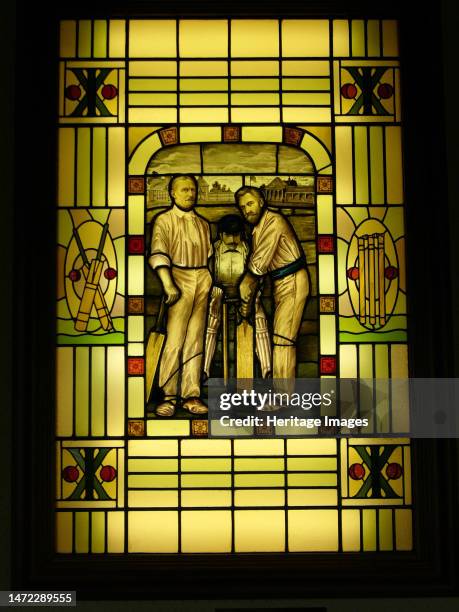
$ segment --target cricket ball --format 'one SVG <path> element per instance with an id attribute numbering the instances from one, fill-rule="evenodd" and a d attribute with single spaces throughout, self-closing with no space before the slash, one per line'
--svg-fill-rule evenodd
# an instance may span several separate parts
<path id="1" fill-rule="evenodd" d="M 350 279 L 355 281 L 356 280 L 359 278 L 359 268 L 357 267 L 352 267 L 347 270 L 347 277 Z"/>
<path id="2" fill-rule="evenodd" d="M 76 269 L 72 269 L 69 274 L 69 279 L 73 282 L 74 282 L 78 281 L 81 277 L 81 273 L 80 271 Z"/>
<path id="3" fill-rule="evenodd" d="M 65 95 L 68 99 L 73 101 L 78 100 L 81 96 L 81 88 L 77 85 L 70 85 L 66 87 L 65 91 Z"/>
<path id="4" fill-rule="evenodd" d="M 349 99 L 354 99 L 357 93 L 357 87 L 352 83 L 347 83 L 342 85 L 341 90 L 341 94 L 344 98 Z"/>
<path id="5" fill-rule="evenodd" d="M 393 95 L 393 86 L 388 83 L 383 83 L 378 86 L 378 87 L 377 91 L 378 95 L 381 99 L 388 99 L 392 97 Z"/>
<path id="6" fill-rule="evenodd" d="M 388 479 L 395 480 L 399 479 L 402 475 L 403 474 L 403 470 L 400 464 L 396 463 L 389 463 L 386 469 L 386 475 Z"/>
<path id="7" fill-rule="evenodd" d="M 398 277 L 398 270 L 396 267 L 392 266 L 389 266 L 385 268 L 385 278 L 389 280 L 392 280 Z"/>
<path id="8" fill-rule="evenodd" d="M 63 479 L 67 482 L 72 483 L 77 481 L 79 477 L 79 471 L 77 467 L 75 466 L 66 466 L 62 471 L 62 475 Z"/>
<path id="9" fill-rule="evenodd" d="M 117 276 L 117 272 L 114 268 L 108 267 L 104 272 L 104 277 L 109 280 L 113 280 Z"/>
<path id="10" fill-rule="evenodd" d="M 360 480 L 364 478 L 365 474 L 365 469 L 363 465 L 359 463 L 353 463 L 349 468 L 349 476 L 354 480 Z"/>
<path id="11" fill-rule="evenodd" d="M 101 468 L 100 474 L 100 478 L 105 482 L 111 482 L 115 479 L 117 474 L 116 470 L 113 466 L 107 465 L 106 465 Z"/>
<path id="12" fill-rule="evenodd" d="M 110 84 L 105 84 L 102 88 L 101 92 L 104 99 L 106 99 L 110 100 L 116 97 L 118 93 L 117 89 L 114 85 Z"/>

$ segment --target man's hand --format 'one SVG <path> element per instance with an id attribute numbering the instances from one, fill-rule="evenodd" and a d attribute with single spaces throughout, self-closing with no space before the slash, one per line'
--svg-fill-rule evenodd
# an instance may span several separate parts
<path id="1" fill-rule="evenodd" d="M 258 284 L 258 278 L 251 273 L 250 271 L 246 271 L 239 286 L 239 292 L 242 303 L 247 303 L 250 312 L 250 305 L 257 288 Z M 242 312 L 242 304 L 241 306 L 241 314 Z"/>
<path id="2" fill-rule="evenodd" d="M 169 268 L 164 266 L 165 267 L 158 267 L 156 270 L 163 286 L 164 293 L 166 294 L 165 304 L 170 306 L 177 302 L 181 295 L 180 291 L 174 282 L 172 275 Z"/>
<path id="3" fill-rule="evenodd" d="M 242 300 L 239 310 L 239 312 L 242 317 L 246 319 L 250 316 L 251 306 L 250 302 L 243 302 Z"/>

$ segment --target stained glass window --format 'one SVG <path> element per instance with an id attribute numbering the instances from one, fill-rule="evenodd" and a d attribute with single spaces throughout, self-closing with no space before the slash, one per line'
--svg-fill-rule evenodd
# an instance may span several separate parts
<path id="1" fill-rule="evenodd" d="M 158 415 L 150 391 L 157 379 L 148 340 L 160 327 L 162 283 L 150 266 L 152 226 L 159 215 L 172 208 L 170 178 L 180 173 L 196 177 L 196 211 L 209 225 L 212 244 L 222 235 L 218 224 L 225 215 L 241 216 L 234 195 L 241 186 L 259 188 L 268 206 L 290 222 L 306 265 L 310 286 L 296 337 L 296 376 L 387 380 L 408 377 L 400 80 L 397 21 L 370 19 L 129 19 L 63 20 L 60 26 L 60 53 L 57 271 L 56 550 L 60 553 L 188 553 L 404 551 L 413 547 L 410 446 L 407 438 L 289 438 L 209 439 L 206 415 L 178 410 L 170 417 Z M 240 363 L 234 305 L 229 299 L 216 338 L 210 376 L 236 376 L 248 363 L 255 374 L 264 375 L 260 350 Z M 401 393 L 389 416 L 402 431 L 406 430 L 407 398 Z M 276 307 L 268 280 L 259 295 L 270 330 Z M 371 397 L 375 424 L 384 415 Z"/>

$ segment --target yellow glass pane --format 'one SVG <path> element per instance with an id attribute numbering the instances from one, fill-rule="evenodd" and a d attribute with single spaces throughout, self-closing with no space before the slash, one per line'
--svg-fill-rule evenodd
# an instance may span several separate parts
<path id="1" fill-rule="evenodd" d="M 179 20 L 179 53 L 181 57 L 227 57 L 228 53 L 228 21 L 220 19 L 218 20 Z"/>
<path id="2" fill-rule="evenodd" d="M 155 61 L 129 61 L 129 73 L 130 77 L 147 77 L 151 76 L 160 77 L 174 77 L 177 73 L 177 63 L 174 61 L 164 61 L 159 60 Z"/>
<path id="3" fill-rule="evenodd" d="M 89 432 L 89 355 L 89 348 L 85 347 L 76 347 L 75 370 L 75 424 L 77 436 L 87 436 Z"/>
<path id="4" fill-rule="evenodd" d="M 157 552 L 161 553 L 168 552 L 178 552 L 178 513 L 174 511 L 132 511 L 128 513 L 128 552 Z"/>
<path id="5" fill-rule="evenodd" d="M 176 123 L 177 119 L 177 111 L 175 108 L 161 107 L 155 108 L 129 108 L 129 121 L 132 123 L 154 123 Z"/>
<path id="6" fill-rule="evenodd" d="M 181 446 L 181 455 L 184 456 L 231 456 L 231 445 L 229 440 L 212 440 L 183 440 Z"/>
<path id="7" fill-rule="evenodd" d="M 305 133 L 301 142 L 301 148 L 306 151 L 314 163 L 315 166 L 319 171 L 331 164 L 331 160 L 329 152 L 322 142 L 309 133 Z M 285 109 L 284 110 L 284 118 L 285 116 Z"/>
<path id="8" fill-rule="evenodd" d="M 176 24 L 175 20 L 129 20 L 129 53 L 130 57 L 143 57 L 147 58 L 158 57 L 175 57 L 177 52 L 176 41 Z"/>
<path id="9" fill-rule="evenodd" d="M 317 230 L 319 234 L 329 234 L 333 233 L 333 200 L 332 196 L 324 195 L 317 195 L 317 216 L 318 230 Z"/>
<path id="10" fill-rule="evenodd" d="M 173 93 L 131 93 L 129 96 L 129 104 L 133 106 L 135 105 L 138 106 L 175 106 L 177 103 L 177 94 Z"/>
<path id="11" fill-rule="evenodd" d="M 78 55 L 80 58 L 91 57 L 91 42 L 92 32 L 91 21 L 87 20 L 80 20 L 78 24 Z"/>
<path id="12" fill-rule="evenodd" d="M 93 128 L 93 150 L 92 189 L 92 202 L 93 206 L 105 206 L 106 202 L 106 142 L 107 134 L 105 128 Z"/>
<path id="13" fill-rule="evenodd" d="M 336 440 L 328 439 L 330 440 L 310 439 L 287 439 L 287 451 L 288 455 L 336 455 L 337 451 L 337 444 Z"/>
<path id="14" fill-rule="evenodd" d="M 244 19 L 244 20 L 231 20 L 231 53 L 232 57 L 277 57 L 279 54 L 279 25 L 277 20 L 254 20 Z"/>
<path id="15" fill-rule="evenodd" d="M 78 128 L 77 131 L 77 206 L 88 206 L 90 202 L 90 128 Z"/>
<path id="16" fill-rule="evenodd" d="M 239 61 L 231 61 L 231 75 L 234 76 L 277 76 L 279 73 L 279 62 L 270 60 L 262 61 L 257 60 L 251 61 Z"/>
<path id="17" fill-rule="evenodd" d="M 354 345 L 340 345 L 340 376 L 343 378 L 353 378 L 357 377 L 357 347 Z"/>
<path id="18" fill-rule="evenodd" d="M 261 123 L 265 122 L 272 123 L 279 123 L 280 119 L 280 112 L 278 108 L 255 108 L 245 107 L 247 108 L 233 107 L 231 113 L 232 121 L 238 122 L 255 123 Z"/>
<path id="19" fill-rule="evenodd" d="M 342 510 L 342 546 L 344 552 L 355 552 L 360 551 L 360 510 Z"/>
<path id="20" fill-rule="evenodd" d="M 231 89 L 235 91 L 239 90 L 260 91 L 266 90 L 269 91 L 279 91 L 279 79 L 265 78 L 255 78 L 247 79 L 231 78 Z"/>
<path id="21" fill-rule="evenodd" d="M 333 473 L 289 473 L 287 477 L 289 487 L 297 486 L 302 487 L 314 487 L 337 486 L 337 475 Z"/>
<path id="22" fill-rule="evenodd" d="M 91 552 L 96 553 L 103 553 L 105 550 L 105 512 L 91 512 Z"/>
<path id="23" fill-rule="evenodd" d="M 72 20 L 64 20 L 60 22 L 60 57 L 67 57 L 71 58 L 75 57 L 76 49 L 76 22 Z"/>
<path id="24" fill-rule="evenodd" d="M 355 165 L 356 200 L 356 204 L 369 204 L 369 199 L 368 165 L 368 154 L 367 131 L 367 127 L 354 127 L 354 143 Z"/>
<path id="25" fill-rule="evenodd" d="M 124 522 L 125 516 L 124 512 L 118 511 L 120 512 L 107 512 L 107 547 L 109 553 L 119 553 L 124 552 Z"/>
<path id="26" fill-rule="evenodd" d="M 180 61 L 180 76 L 184 77 L 203 76 L 207 77 L 216 76 L 226 76 L 228 73 L 228 63 L 225 61 L 220 61 Z"/>
<path id="27" fill-rule="evenodd" d="M 143 256 L 128 256 L 128 293 L 132 295 L 142 295 L 144 286 L 144 260 Z"/>
<path id="28" fill-rule="evenodd" d="M 335 291 L 334 268 L 334 259 L 335 259 L 333 255 L 318 255 L 319 279 L 319 293 L 324 294 L 333 294 Z"/>
<path id="29" fill-rule="evenodd" d="M 125 57 L 125 20 L 120 20 L 115 19 L 109 21 L 109 57 Z"/>
<path id="30" fill-rule="evenodd" d="M 210 488 L 231 487 L 231 474 L 181 474 L 181 486 L 184 488 Z"/>
<path id="31" fill-rule="evenodd" d="M 351 28 L 352 34 L 352 57 L 365 57 L 365 29 L 363 20 L 353 20 Z"/>
<path id="32" fill-rule="evenodd" d="M 145 459 L 130 459 L 128 466 L 129 472 L 178 472 L 178 459 L 168 458 L 170 459 Z"/>
<path id="33" fill-rule="evenodd" d="M 178 452 L 178 444 L 177 440 L 128 440 L 128 457 L 151 457 L 168 456 L 176 457 Z"/>
<path id="34" fill-rule="evenodd" d="M 180 122 L 199 123 L 224 123 L 228 122 L 228 110 L 225 108 L 185 108 L 180 110 Z"/>
<path id="35" fill-rule="evenodd" d="M 67 449 L 70 448 L 81 448 L 81 440 L 66 440 L 62 442 L 63 448 Z M 88 439 L 84 441 L 84 447 L 95 448 L 100 448 L 100 440 Z M 120 449 L 124 447 L 124 440 L 110 440 L 110 446 L 114 448 L 120 448 Z"/>
<path id="36" fill-rule="evenodd" d="M 376 378 L 381 378 L 383 379 L 388 378 L 389 374 L 388 353 L 388 346 L 380 344 L 375 346 L 375 374 Z"/>
<path id="37" fill-rule="evenodd" d="M 91 435 L 96 436 L 103 436 L 105 432 L 105 351 L 104 347 L 93 347 L 91 354 Z"/>
<path id="38" fill-rule="evenodd" d="M 152 79 L 148 78 L 130 78 L 129 81 L 129 90 L 131 91 L 176 91 L 177 87 L 177 79 L 173 78 L 156 78 Z"/>
<path id="39" fill-rule="evenodd" d="M 144 317 L 137 315 L 128 316 L 128 340 L 132 342 L 139 342 L 143 341 L 144 337 Z"/>
<path id="40" fill-rule="evenodd" d="M 373 366 L 372 345 L 359 345 L 359 378 L 373 378 Z"/>
<path id="41" fill-rule="evenodd" d="M 234 440 L 234 454 L 241 456 L 256 456 L 283 455 L 284 450 L 283 440 L 268 439 L 264 440 L 259 440 L 252 439 L 248 440 Z"/>
<path id="42" fill-rule="evenodd" d="M 369 20 L 367 23 L 367 37 L 368 57 L 378 57 L 381 55 L 380 48 L 380 24 L 379 20 Z"/>
<path id="43" fill-rule="evenodd" d="M 284 458 L 275 458 L 253 459 L 255 458 L 246 459 L 236 458 L 234 461 L 234 471 L 284 471 L 285 466 L 284 463 Z"/>
<path id="44" fill-rule="evenodd" d="M 57 393 L 56 436 L 71 436 L 73 432 L 73 348 L 69 347 L 62 347 L 57 349 L 56 379 Z"/>
<path id="45" fill-rule="evenodd" d="M 138 474 L 132 475 L 132 474 L 128 476 L 128 484 L 129 488 L 161 489 L 174 489 L 178 488 L 178 476 L 174 474 L 162 474 L 158 475 L 146 474 Z"/>
<path id="46" fill-rule="evenodd" d="M 278 105 L 280 100 L 279 94 L 275 93 L 235 93 L 231 94 L 231 105 L 245 105 L 249 106 L 260 105 Z"/>
<path id="47" fill-rule="evenodd" d="M 372 509 L 366 509 L 362 511 L 363 519 L 363 551 L 376 551 L 376 510 Z"/>
<path id="48" fill-rule="evenodd" d="M 95 20 L 94 23 L 93 44 L 94 48 L 94 57 L 107 58 L 107 22 L 104 20 Z"/>
<path id="49" fill-rule="evenodd" d="M 383 55 L 387 57 L 388 56 L 398 56 L 399 51 L 398 48 L 398 33 L 397 22 L 393 20 L 385 20 L 382 22 L 383 34 Z"/>
<path id="50" fill-rule="evenodd" d="M 283 506 L 285 505 L 285 491 L 277 489 L 258 489 L 254 490 L 236 490 L 234 493 L 235 500 L 233 505 L 240 507 L 244 506 L 249 507 L 254 506 L 258 507 Z"/>
<path id="51" fill-rule="evenodd" d="M 288 506 L 336 506 L 338 502 L 338 498 L 337 491 L 332 489 L 288 489 Z"/>
<path id="52" fill-rule="evenodd" d="M 111 127 L 108 130 L 108 206 L 125 206 L 125 129 L 123 128 Z"/>
<path id="53" fill-rule="evenodd" d="M 401 132 L 401 128 L 397 126 L 385 128 L 386 144 L 386 148 L 385 152 L 386 158 L 387 196 L 387 204 L 401 204 L 403 201 L 403 188 L 402 165 Z"/>
<path id="54" fill-rule="evenodd" d="M 321 104 L 328 105 L 330 104 L 330 93 L 284 93 L 282 96 L 283 104 L 288 105 L 317 105 Z"/>
<path id="55" fill-rule="evenodd" d="M 130 234 L 144 234 L 144 196 L 136 196 L 130 195 L 128 201 L 128 230 Z"/>
<path id="56" fill-rule="evenodd" d="M 369 127 L 370 143 L 370 161 L 371 183 L 371 200 L 373 204 L 384 204 L 384 176 L 383 143 L 383 127 Z"/>
<path id="57" fill-rule="evenodd" d="M 231 471 L 231 459 L 222 458 L 198 459 L 181 459 L 181 472 L 216 472 Z"/>
<path id="58" fill-rule="evenodd" d="M 334 457 L 302 457 L 300 458 L 288 458 L 287 463 L 287 467 L 288 471 L 328 471 L 337 469 L 337 459 Z"/>
<path id="59" fill-rule="evenodd" d="M 181 495 L 181 503 L 182 507 L 223 507 L 232 505 L 231 496 L 231 491 L 225 490 L 204 490 L 182 490 Z"/>
<path id="60" fill-rule="evenodd" d="M 180 143 L 193 142 L 221 142 L 221 127 L 197 127 L 184 127 L 180 128 Z"/>
<path id="61" fill-rule="evenodd" d="M 316 122 L 329 123 L 331 120 L 331 112 L 329 108 L 316 108 L 312 107 L 308 108 L 294 107 L 283 107 L 283 120 L 287 122 Z"/>
<path id="62" fill-rule="evenodd" d="M 338 551 L 338 510 L 292 510 L 288 512 L 288 544 L 290 552 L 315 551 Z"/>
<path id="63" fill-rule="evenodd" d="M 112 436 L 124 435 L 124 402 L 125 386 L 124 382 L 125 378 L 124 347 L 107 347 L 107 435 Z"/>
<path id="64" fill-rule="evenodd" d="M 282 127 L 278 126 L 242 126 L 242 140 L 248 142 L 282 142 Z"/>
<path id="65" fill-rule="evenodd" d="M 224 78 L 209 78 L 205 79 L 193 78 L 181 78 L 180 81 L 180 91 L 227 91 L 228 87 L 228 79 Z"/>
<path id="66" fill-rule="evenodd" d="M 165 436 L 186 436 L 190 435 L 190 423 L 186 420 L 177 420 L 161 422 L 154 420 L 147 421 L 147 435 L 156 437 Z"/>
<path id="67" fill-rule="evenodd" d="M 283 91 L 293 90 L 294 91 L 299 91 L 330 90 L 330 80 L 327 78 L 293 78 L 290 77 L 282 79 L 282 87 Z M 329 97 L 328 102 L 329 104 Z"/>
<path id="68" fill-rule="evenodd" d="M 89 512 L 75 512 L 74 516 L 75 540 L 75 553 L 89 553 Z"/>
<path id="69" fill-rule="evenodd" d="M 143 377 L 130 377 L 128 380 L 128 414 L 130 418 L 141 418 L 144 416 L 145 404 L 145 385 Z"/>
<path id="70" fill-rule="evenodd" d="M 237 487 L 255 487 L 259 486 L 266 487 L 282 487 L 285 483 L 285 478 L 284 474 L 266 474 L 258 473 L 256 474 L 235 474 L 234 479 L 234 485 Z"/>
<path id="71" fill-rule="evenodd" d="M 60 128 L 59 131 L 58 186 L 58 206 L 71 206 L 74 204 L 75 158 L 75 130 L 72 128 Z"/>
<path id="72" fill-rule="evenodd" d="M 408 447 L 403 447 L 403 462 L 404 474 L 405 496 L 405 504 L 412 504 L 412 497 L 411 474 L 411 449 Z"/>
<path id="73" fill-rule="evenodd" d="M 145 508 L 176 507 L 178 506 L 178 491 L 144 490 L 137 490 L 135 491 L 128 491 L 128 503 L 129 507 Z"/>
<path id="74" fill-rule="evenodd" d="M 144 356 L 145 351 L 145 347 L 143 343 L 128 343 L 128 356 Z"/>
<path id="75" fill-rule="evenodd" d="M 181 548 L 183 553 L 216 553 L 231 552 L 232 530 L 232 517 L 230 511 L 209 511 L 181 511 Z"/>
<path id="76" fill-rule="evenodd" d="M 329 24 L 328 20 L 289 20 L 282 20 L 282 56 L 285 57 L 329 56 Z"/>
<path id="77" fill-rule="evenodd" d="M 239 510 L 234 512 L 234 522 L 235 552 L 281 552 L 285 551 L 285 512 L 281 510 Z"/>
<path id="78" fill-rule="evenodd" d="M 412 550 L 413 546 L 412 537 L 412 511 L 409 509 L 397 509 L 395 512 L 395 521 L 396 543 L 396 550 Z"/>
<path id="79" fill-rule="evenodd" d="M 204 106 L 207 105 L 220 106 L 218 105 L 225 106 L 228 104 L 228 93 L 212 93 L 209 92 L 205 93 L 180 93 L 180 104 L 183 105 Z"/>
<path id="80" fill-rule="evenodd" d="M 336 353 L 336 320 L 335 315 L 320 315 L 320 353 L 327 355 L 331 355 Z"/>
<path id="81" fill-rule="evenodd" d="M 290 60 L 284 60 L 282 63 L 282 72 L 283 76 L 328 76 L 330 73 L 329 61 L 322 61 Z"/>
<path id="82" fill-rule="evenodd" d="M 380 550 L 385 551 L 389 551 L 393 550 L 393 528 L 392 517 L 393 511 L 389 509 L 378 509 L 379 517 L 379 546 Z"/>
<path id="83" fill-rule="evenodd" d="M 347 20 L 333 20 L 333 56 L 349 57 L 349 26 Z"/>
<path id="84" fill-rule="evenodd" d="M 353 204 L 353 170 L 352 157 L 349 153 L 352 149 L 352 128 L 348 127 L 336 127 L 335 132 L 336 160 L 336 177 L 337 203 L 344 204 Z"/>
<path id="85" fill-rule="evenodd" d="M 59 553 L 72 553 L 73 528 L 73 512 L 56 512 L 56 551 Z"/>

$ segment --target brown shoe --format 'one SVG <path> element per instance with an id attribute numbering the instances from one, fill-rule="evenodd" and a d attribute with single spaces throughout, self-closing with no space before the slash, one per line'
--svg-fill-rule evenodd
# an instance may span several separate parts
<path id="1" fill-rule="evenodd" d="M 170 417 L 174 415 L 175 413 L 175 406 L 172 402 L 166 401 L 160 404 L 156 407 L 155 411 L 158 416 L 165 417 Z"/>
<path id="2" fill-rule="evenodd" d="M 191 398 L 185 400 L 182 406 L 182 408 L 188 411 L 193 414 L 204 414 L 208 413 L 208 409 L 206 405 L 198 398 Z"/>

